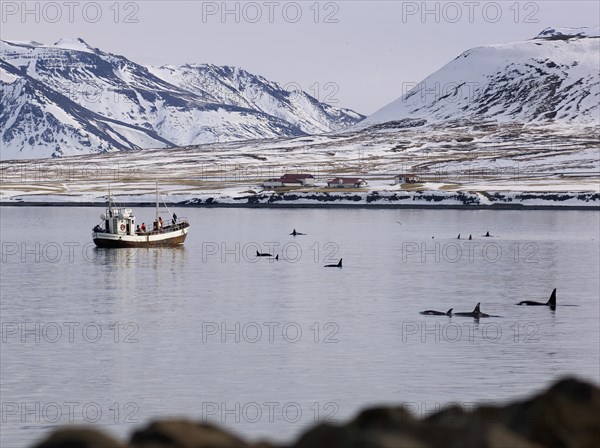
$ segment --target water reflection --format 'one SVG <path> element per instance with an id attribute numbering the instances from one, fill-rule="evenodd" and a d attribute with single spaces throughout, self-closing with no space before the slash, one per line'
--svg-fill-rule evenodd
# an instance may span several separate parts
<path id="1" fill-rule="evenodd" d="M 109 266 L 120 269 L 145 268 L 156 269 L 174 269 L 181 268 L 185 265 L 187 254 L 185 246 L 176 246 L 178 247 L 160 248 L 124 248 L 114 249 L 93 247 L 92 251 L 93 255 L 90 258 L 92 262 L 100 266 Z"/>

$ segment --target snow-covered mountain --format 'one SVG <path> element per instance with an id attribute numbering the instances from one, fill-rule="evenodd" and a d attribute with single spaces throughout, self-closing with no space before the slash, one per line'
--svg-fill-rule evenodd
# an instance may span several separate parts
<path id="1" fill-rule="evenodd" d="M 179 87 L 194 92 L 206 101 L 246 108 L 251 108 L 281 119 L 298 127 L 308 134 L 322 133 L 347 127 L 365 118 L 350 109 L 340 109 L 320 102 L 305 92 L 296 90 L 287 90 L 278 84 L 235 67 L 199 64 L 195 65 L 148 67 L 149 71 L 161 79 Z"/>
<path id="2" fill-rule="evenodd" d="M 0 83 L 2 87 L 2 96 L 0 100 L 0 121 L 1 137 L 0 146 L 2 159 L 58 157 L 64 154 L 84 154 L 92 152 L 102 152 L 114 149 L 122 150 L 143 147 L 164 147 L 173 145 L 153 131 L 105 117 L 81 106 L 45 84 L 21 72 L 13 66 L 0 59 Z"/>
<path id="3" fill-rule="evenodd" d="M 356 126 L 360 128 L 393 121 L 409 123 L 444 123 L 458 120 L 480 122 L 484 121 L 600 125 L 600 34 L 597 28 L 547 28 L 532 40 L 507 44 L 484 46 L 468 50 L 409 90 L 398 99 L 379 110 Z"/>
<path id="4" fill-rule="evenodd" d="M 206 65 L 191 65 L 178 68 L 156 68 L 139 65 L 121 56 L 105 53 L 90 46 L 81 39 L 71 40 L 63 39 L 50 46 L 34 42 L 21 43 L 2 41 L 0 52 L 0 86 L 2 90 L 0 113 L 2 159 L 47 157 L 139 148 L 181 146 L 205 143 L 286 136 L 297 136 L 340 129 L 358 122 L 365 117 L 346 109 L 338 109 L 322 103 L 304 93 L 291 92 L 272 82 L 239 69 Z"/>

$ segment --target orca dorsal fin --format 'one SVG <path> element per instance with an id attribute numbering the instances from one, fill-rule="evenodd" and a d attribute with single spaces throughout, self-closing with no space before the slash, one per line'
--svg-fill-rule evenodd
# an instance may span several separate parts
<path id="1" fill-rule="evenodd" d="M 276 255 L 275 260 L 278 260 L 279 259 L 278 255 Z"/>
<path id="2" fill-rule="evenodd" d="M 555 307 L 556 305 L 556 287 L 551 294 L 551 295 L 547 303 L 548 306 Z"/>
<path id="3" fill-rule="evenodd" d="M 341 257 L 338 263 L 338 266 L 341 267 L 342 267 L 342 259 Z"/>
<path id="4" fill-rule="evenodd" d="M 453 315 L 452 314 L 453 308 L 451 308 L 445 313 L 449 316 Z"/>
<path id="5" fill-rule="evenodd" d="M 473 313 L 480 313 L 480 303 L 477 303 L 476 307 L 474 308 Z"/>
<path id="6" fill-rule="evenodd" d="M 260 252 L 258 251 L 256 251 L 256 256 L 260 256 Z"/>

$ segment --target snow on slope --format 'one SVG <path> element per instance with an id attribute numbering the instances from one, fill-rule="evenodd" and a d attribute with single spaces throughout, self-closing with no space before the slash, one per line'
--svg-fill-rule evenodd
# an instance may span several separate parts
<path id="1" fill-rule="evenodd" d="M 20 72 L 10 64 L 0 60 L 0 85 L 2 92 L 0 99 L 0 130 L 1 156 L 2 160 L 47 157 L 55 157 L 89 153 L 91 148 L 96 152 L 133 149 L 144 147 L 165 147 L 173 144 L 150 131 L 103 117 L 82 107 L 40 82 Z"/>
<path id="2" fill-rule="evenodd" d="M 58 48 L 16 46 L 3 41 L 2 55 L 9 63 L 26 70 L 29 75 L 67 96 L 81 106 L 101 115 L 156 132 L 176 145 L 184 145 L 249 138 L 260 136 L 271 137 L 282 135 L 302 135 L 301 131 L 283 121 L 252 110 L 200 101 L 191 93 L 167 83 L 155 77 L 145 68 L 122 57 L 102 53 L 97 50 L 93 52 Z M 244 124 L 243 116 L 249 117 Z M 217 110 L 219 119 L 214 118 Z M 237 122 L 239 126 L 230 126 Z"/>
<path id="3" fill-rule="evenodd" d="M 97 51 L 89 46 L 83 39 L 79 38 L 75 39 L 63 38 L 58 41 L 51 46 L 53 48 L 58 48 L 62 49 L 73 50 L 82 52 L 93 53 Z M 40 43 L 36 46 L 42 46 Z"/>
<path id="4" fill-rule="evenodd" d="M 254 104 L 251 96 L 238 95 L 235 101 L 226 100 L 214 92 L 203 92 L 200 85 L 188 85 L 183 77 L 174 77 L 172 83 L 152 73 L 152 71 L 121 56 L 105 53 L 90 46 L 81 39 L 71 40 L 63 39 L 52 45 L 45 45 L 34 42 L 20 43 L 1 41 L 1 59 L 16 68 L 18 73 L 23 73 L 92 113 L 149 132 L 145 137 L 138 130 L 131 134 L 140 143 L 151 141 L 156 133 L 163 141 L 157 146 L 182 146 L 205 143 L 285 136 L 300 136 L 310 132 L 325 132 L 354 124 L 364 117 L 351 111 L 332 108 L 315 100 L 289 105 L 285 100 L 286 91 L 276 89 L 276 84 L 239 69 L 215 67 L 210 79 L 212 83 L 233 87 L 234 82 L 226 77 L 230 72 L 243 74 L 243 85 L 269 86 L 272 90 L 272 107 Z M 41 150 L 26 132 L 14 133 L 4 133 L 2 158 L 47 156 L 48 148 Z M 63 140 L 51 154 L 58 155 L 69 153 L 104 151 L 108 147 L 115 149 L 114 144 L 91 144 L 83 147 L 75 141 Z M 8 122 L 15 118 L 4 116 L 17 108 L 6 105 L 0 112 L 4 121 Z M 245 91 L 239 77 L 235 86 L 238 91 Z M 12 101 L 18 102 L 13 90 Z M 49 133 L 55 132 L 51 126 Z"/>
<path id="5" fill-rule="evenodd" d="M 558 29 L 548 28 L 532 40 L 507 44 L 484 46 L 468 50 L 414 87 L 401 97 L 373 114 L 356 127 L 360 128 L 375 124 L 406 119 L 426 119 L 430 124 L 458 120 L 541 123 L 557 123 L 600 125 L 600 42 L 598 29 Z"/>
<path id="6" fill-rule="evenodd" d="M 376 205 L 411 204 L 444 204 L 535 203 L 550 205 L 588 205 L 597 207 L 600 202 L 600 167 L 599 148 L 600 128 L 532 126 L 499 123 L 482 126 L 463 125 L 454 127 L 431 125 L 425 133 L 420 128 L 373 131 L 254 141 L 218 143 L 196 147 L 114 152 L 61 159 L 23 162 L 16 171 L 10 162 L 0 162 L 0 201 L 105 201 L 106 183 L 111 181 L 111 192 L 121 200 L 152 202 L 157 177 L 162 191 L 168 192 L 169 200 L 176 202 L 191 199 L 196 203 L 214 201 L 221 203 L 242 204 L 272 202 L 336 204 Z M 261 187 L 265 179 L 298 172 L 314 174 L 317 188 L 300 188 L 289 192 L 287 199 Z M 325 189 L 326 181 L 339 176 L 361 177 L 368 181 L 367 189 L 350 189 L 343 198 L 338 190 Z M 395 185 L 392 179 L 396 174 L 409 171 L 421 176 L 423 184 Z M 535 193 L 521 197 L 519 192 Z M 94 172 L 89 174 L 89 166 L 95 166 Z M 363 195 L 357 203 L 356 194 Z M 320 194 L 320 199 L 309 198 Z"/>
<path id="7" fill-rule="evenodd" d="M 147 67 L 151 73 L 171 84 L 193 91 L 207 101 L 241 107 L 253 108 L 291 123 L 307 133 L 312 134 L 338 130 L 355 123 L 364 117 L 348 109 L 339 109 L 320 102 L 304 92 L 285 88 L 276 83 L 238 68 L 225 66 L 222 67 L 208 64 L 195 64 L 195 65 Z"/>

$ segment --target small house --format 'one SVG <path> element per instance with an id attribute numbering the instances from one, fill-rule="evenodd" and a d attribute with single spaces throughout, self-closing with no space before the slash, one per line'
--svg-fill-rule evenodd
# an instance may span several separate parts
<path id="1" fill-rule="evenodd" d="M 404 174 L 399 174 L 394 177 L 394 184 L 406 184 L 417 183 L 421 182 L 421 180 L 419 176 L 413 173 L 402 173 Z"/>
<path id="2" fill-rule="evenodd" d="M 364 179 L 360 178 L 353 178 L 340 177 L 330 180 L 327 184 L 329 188 L 358 188 L 363 187 L 367 185 L 367 183 Z"/>
<path id="3" fill-rule="evenodd" d="M 290 173 L 284 175 L 277 179 L 269 179 L 262 184 L 263 187 L 276 187 L 297 186 L 295 187 L 304 186 L 314 186 L 315 182 L 314 176 L 310 174 L 288 174 Z"/>

